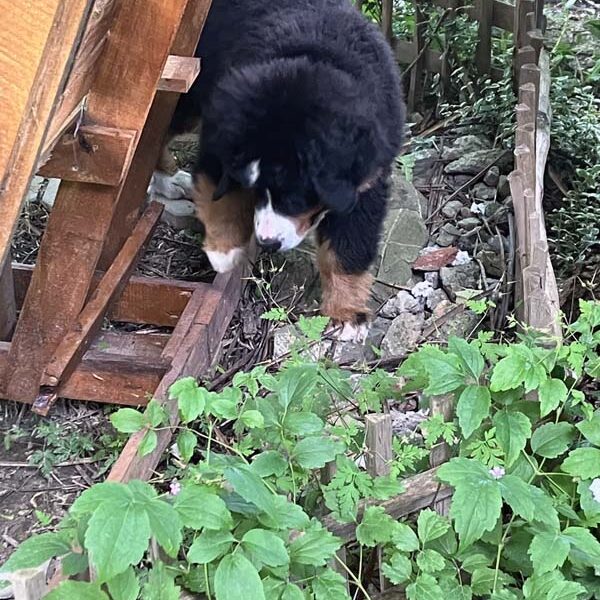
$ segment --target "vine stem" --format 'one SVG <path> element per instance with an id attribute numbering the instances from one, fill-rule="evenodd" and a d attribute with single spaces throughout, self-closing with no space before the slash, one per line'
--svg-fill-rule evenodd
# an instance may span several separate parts
<path id="1" fill-rule="evenodd" d="M 356 585 L 360 591 L 364 594 L 366 600 L 372 600 L 366 589 L 364 587 L 361 582 L 347 566 L 336 554 L 334 557 L 339 564 L 347 573 L 352 580 Z"/>

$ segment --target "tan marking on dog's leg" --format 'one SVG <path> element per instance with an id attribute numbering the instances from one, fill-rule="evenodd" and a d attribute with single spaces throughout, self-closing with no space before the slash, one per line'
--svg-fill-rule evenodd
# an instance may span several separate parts
<path id="1" fill-rule="evenodd" d="M 352 274 L 344 272 L 335 254 L 331 248 L 328 241 L 319 246 L 318 255 L 318 262 L 322 287 L 322 297 L 321 312 L 332 319 L 333 325 L 341 328 L 337 336 L 339 340 L 364 342 L 368 328 L 366 323 L 369 313 L 368 303 L 370 296 L 373 279 L 372 275 L 367 272 Z"/>
<path id="2" fill-rule="evenodd" d="M 253 219 L 255 204 L 255 199 L 253 193 L 247 190 L 236 190 L 229 193 L 217 201 L 213 201 L 213 195 L 216 186 L 204 175 L 198 175 L 195 180 L 194 193 L 194 201 L 196 205 L 196 216 L 204 225 L 206 231 L 204 249 L 214 269 L 218 272 L 227 272 L 246 259 L 248 247 L 253 233 Z"/>

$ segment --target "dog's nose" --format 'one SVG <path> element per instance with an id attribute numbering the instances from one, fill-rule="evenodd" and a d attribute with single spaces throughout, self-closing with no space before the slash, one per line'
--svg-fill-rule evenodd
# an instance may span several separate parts
<path id="1" fill-rule="evenodd" d="M 272 253 L 276 252 L 280 250 L 282 244 L 280 240 L 272 238 L 268 238 L 266 239 L 258 239 L 258 242 L 261 248 L 267 252 Z"/>

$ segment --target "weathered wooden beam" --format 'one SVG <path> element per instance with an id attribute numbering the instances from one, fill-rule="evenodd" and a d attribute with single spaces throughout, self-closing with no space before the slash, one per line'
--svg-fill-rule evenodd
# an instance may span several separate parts
<path id="1" fill-rule="evenodd" d="M 16 322 L 17 312 L 17 307 L 15 297 L 15 289 L 9 255 L 3 264 L 0 263 L 0 341 L 7 341 L 11 335 Z"/>
<path id="2" fill-rule="evenodd" d="M 478 39 L 476 51 L 476 65 L 478 73 L 481 76 L 490 73 L 491 69 L 492 53 L 492 37 L 493 15 L 493 3 L 489 0 L 475 0 L 474 5 L 478 21 Z"/>
<path id="3" fill-rule="evenodd" d="M 100 328 L 109 305 L 124 288 L 128 278 L 135 267 L 136 260 L 157 225 L 164 206 L 157 203 L 152 203 L 138 222 L 131 236 L 126 242 L 118 256 L 103 277 L 73 327 L 65 335 L 53 354 L 43 374 L 41 381 L 42 386 L 56 387 L 74 367 L 77 360 L 81 358 L 91 343 L 93 337 Z"/>
<path id="4" fill-rule="evenodd" d="M 138 132 L 98 126 L 81 126 L 73 133 L 65 133 L 55 145 L 45 163 L 37 170 L 40 176 L 75 182 L 91 183 L 112 186 L 118 186 L 125 174 L 126 167 L 130 164 Z"/>

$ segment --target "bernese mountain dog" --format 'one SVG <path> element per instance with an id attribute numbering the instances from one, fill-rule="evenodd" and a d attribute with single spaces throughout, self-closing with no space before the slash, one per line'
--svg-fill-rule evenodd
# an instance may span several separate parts
<path id="1" fill-rule="evenodd" d="M 314 229 L 318 245 L 318 263 L 322 285 L 322 312 L 336 324 L 340 340 L 364 341 L 372 279 L 368 271 L 377 254 L 378 242 L 385 215 L 391 165 L 401 148 L 404 125 L 404 110 L 399 71 L 388 43 L 374 24 L 368 22 L 348 0 L 214 0 L 195 56 L 202 58 L 202 72 L 189 93 L 181 97 L 173 122 L 171 136 L 189 130 L 197 119 L 201 122 L 200 151 L 192 178 L 181 171 L 173 174 L 172 159 L 164 154 L 151 183 L 152 192 L 171 198 L 194 197 L 198 216 L 205 228 L 205 251 L 216 272 L 228 271 L 245 258 L 253 234 L 259 245 L 270 251 L 288 250 L 298 245 Z"/>

